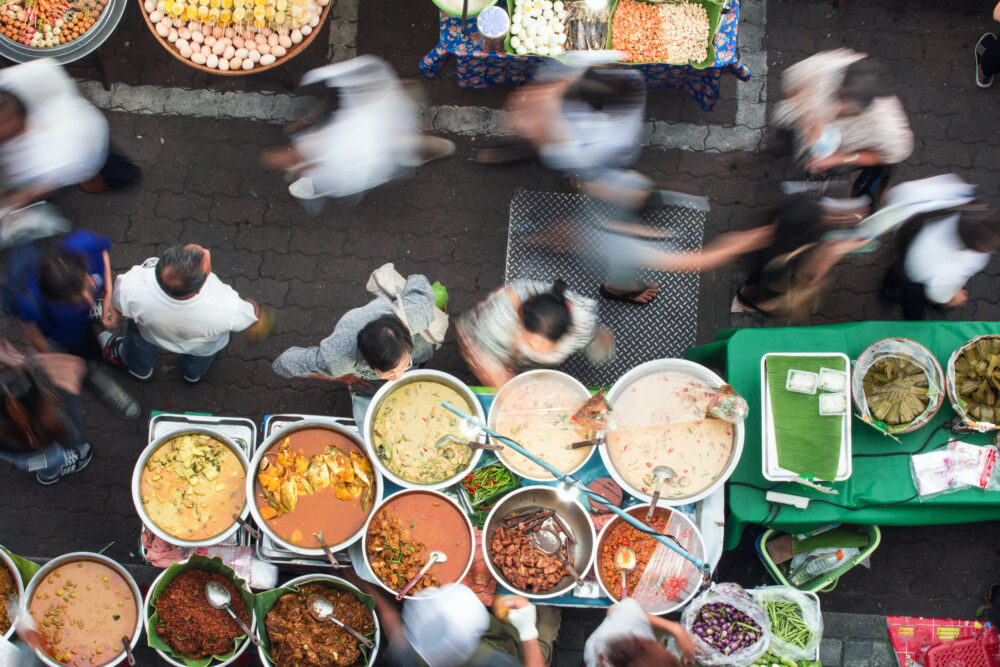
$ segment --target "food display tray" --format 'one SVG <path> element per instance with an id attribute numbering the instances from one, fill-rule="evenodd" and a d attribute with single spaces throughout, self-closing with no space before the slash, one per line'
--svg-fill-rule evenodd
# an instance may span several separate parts
<path id="1" fill-rule="evenodd" d="M 148 429 L 148 445 L 159 437 L 173 433 L 179 433 L 189 430 L 193 427 L 202 426 L 209 428 L 229 437 L 243 450 L 247 457 L 251 457 L 257 444 L 257 429 L 253 421 L 247 418 L 218 416 L 196 413 L 173 413 L 157 412 L 150 419 Z M 241 527 L 234 535 L 220 543 L 221 545 L 236 546 L 249 546 L 251 542 L 246 529 Z M 145 561 L 147 555 L 140 539 L 139 551 Z"/>
<path id="2" fill-rule="evenodd" d="M 328 569 L 332 566 L 325 557 L 313 558 L 289 551 L 276 544 L 268 535 L 260 530 L 260 539 L 252 539 L 256 554 L 259 559 L 277 566 L 304 569 Z M 358 432 L 353 418 L 308 415 L 300 414 L 265 415 L 262 429 L 264 442 L 277 431 L 293 423 L 307 419 L 326 420 L 336 423 L 356 433 Z M 337 562 L 346 568 L 351 566 L 346 549 L 334 553 Z"/>
<path id="3" fill-rule="evenodd" d="M 779 482 L 799 480 L 799 474 L 781 468 L 778 464 L 778 453 L 773 419 L 771 417 L 771 396 L 766 370 L 766 359 L 771 356 L 790 357 L 839 357 L 844 359 L 846 376 L 851 377 L 851 360 L 843 353 L 826 352 L 822 353 L 766 353 L 761 358 L 762 433 L 762 474 L 766 480 Z M 850 381 L 844 391 L 847 409 L 842 418 L 842 436 L 839 462 L 835 482 L 844 481 L 852 476 L 851 398 L 850 391 Z"/>

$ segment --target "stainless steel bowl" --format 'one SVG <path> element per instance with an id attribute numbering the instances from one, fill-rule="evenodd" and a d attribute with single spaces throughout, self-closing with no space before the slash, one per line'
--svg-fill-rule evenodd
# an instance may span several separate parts
<path id="1" fill-rule="evenodd" d="M 235 519 L 227 529 L 215 536 L 200 540 L 185 540 L 171 535 L 160 528 L 149 516 L 142 502 L 140 487 L 142 471 L 150 457 L 163 445 L 173 439 L 187 435 L 207 435 L 229 448 L 237 457 L 244 468 L 247 479 L 251 477 L 249 473 L 250 467 L 248 459 L 242 448 L 226 435 L 207 427 L 197 426 L 187 430 L 173 432 L 162 435 L 147 446 L 141 453 L 134 468 L 132 478 L 132 496 L 134 505 L 144 525 L 158 537 L 171 544 L 187 548 L 191 548 L 215 545 L 225 541 L 239 529 L 240 525 Z M 247 498 L 240 516 L 244 519 L 248 516 L 252 498 Z"/>
<path id="2" fill-rule="evenodd" d="M 361 592 L 356 586 L 345 580 L 329 574 L 309 574 L 294 578 L 284 583 L 281 587 L 296 588 L 305 584 L 314 583 L 334 582 L 347 587 L 354 591 Z M 370 655 L 365 667 L 373 666 L 380 647 L 380 625 L 377 613 L 372 611 L 375 624 L 375 632 L 371 639 L 375 647 L 370 650 Z M 273 667 L 274 663 L 267 659 L 263 646 L 257 648 L 262 666 Z M 258 635 L 263 636 L 267 633 L 265 619 L 261 619 Z"/>
<path id="3" fill-rule="evenodd" d="M 130 640 L 130 647 L 134 650 L 142 633 L 143 621 L 143 615 L 140 605 L 143 599 L 137 584 L 133 578 L 122 565 L 111 559 L 100 554 L 88 552 L 73 552 L 58 557 L 43 565 L 31 580 L 26 589 L 24 599 L 24 608 L 29 609 L 31 600 L 40 582 L 44 581 L 50 572 L 65 564 L 78 561 L 96 561 L 116 571 L 128 584 L 136 610 L 136 621 Z M 50 667 L 65 667 L 65 663 L 59 662 L 52 659 L 39 648 L 34 648 L 35 655 L 46 665 Z M 113 659 L 100 667 L 113 667 L 123 662 L 127 656 L 125 652 L 121 652 Z"/>
<path id="4" fill-rule="evenodd" d="M 710 370 L 699 364 L 681 359 L 661 359 L 647 362 L 634 368 L 623 376 L 612 386 L 607 395 L 608 404 L 614 410 L 617 401 L 623 397 L 626 391 L 632 384 L 649 375 L 666 372 L 683 373 L 714 388 L 721 387 L 724 383 L 723 379 Z M 696 502 L 709 496 L 724 485 L 734 471 L 740 459 L 744 444 L 744 423 L 733 424 L 733 445 L 728 462 L 721 475 L 707 488 L 687 496 L 667 498 L 661 497 L 656 504 L 660 507 L 681 506 Z M 627 492 L 637 498 L 650 502 L 653 494 L 648 494 L 626 482 L 615 466 L 605 446 L 598 447 L 603 462 L 613 479 Z"/>
<path id="5" fill-rule="evenodd" d="M 370 524 L 383 508 L 401 496 L 411 494 L 424 494 L 434 496 L 441 501 L 448 503 L 463 519 L 468 531 L 469 543 L 471 547 L 468 560 L 457 582 L 444 582 L 445 584 L 461 582 L 468 573 L 475 558 L 475 535 L 473 527 L 469 518 L 453 499 L 438 492 L 425 489 L 412 489 L 398 492 L 380 502 L 365 524 L 361 543 L 362 569 L 358 571 L 358 575 L 367 581 L 375 582 L 385 590 L 394 596 L 399 593 L 385 584 L 374 572 L 371 566 L 367 552 L 367 538 Z M 433 594 L 424 594 L 421 598 L 433 597 Z M 404 599 L 413 599 L 414 595 L 406 595 Z"/>
<path id="6" fill-rule="evenodd" d="M 22 63 L 45 57 L 52 58 L 62 64 L 71 63 L 89 54 L 103 44 L 117 27 L 125 11 L 127 0 L 111 0 L 90 30 L 75 40 L 50 48 L 37 48 L 28 46 L 0 36 L 0 55 L 17 63 Z"/>
<path id="7" fill-rule="evenodd" d="M 167 571 L 163 570 L 150 585 L 144 600 L 144 621 L 147 637 L 147 645 L 150 636 L 157 631 L 150 627 L 150 620 L 154 612 L 152 594 Z M 225 667 L 236 662 L 251 644 L 248 636 L 242 642 L 231 659 L 219 662 L 212 660 L 209 667 Z M 160 649 L 154 648 L 164 662 L 177 667 L 187 667 L 186 663 L 176 660 Z M 257 625 L 257 619 L 253 607 L 247 610 L 250 618 L 250 628 L 253 633 Z M 235 580 L 235 571 L 230 578 Z"/>
<path id="8" fill-rule="evenodd" d="M 19 571 L 13 561 L 2 548 L 0 551 L 0 563 L 9 571 L 16 593 L 16 598 L 13 602 L 18 605 L 24 599 L 24 587 L 22 578 Z M 15 627 L 12 622 L 10 628 L 2 635 L 3 639 L 10 639 L 15 631 Z"/>
<path id="9" fill-rule="evenodd" d="M 550 380 L 564 384 L 577 392 L 581 406 L 589 399 L 590 393 L 583 384 L 568 374 L 559 371 L 548 369 L 538 369 L 519 374 L 510 380 L 500 389 L 491 405 L 488 424 L 492 430 L 496 431 L 496 423 L 502 411 L 504 397 L 521 387 L 540 380 Z M 505 455 L 506 450 L 500 450 L 496 455 L 513 473 L 529 480 L 547 482 L 557 478 L 549 473 L 544 476 L 530 476 L 516 469 L 506 460 Z M 581 469 L 589 460 L 595 447 L 586 447 L 586 455 L 580 464 L 571 469 L 563 472 L 571 474 Z M 531 451 L 527 443 L 520 443 Z M 510 434 L 502 433 L 501 435 L 510 436 Z"/>
<path id="10" fill-rule="evenodd" d="M 589 515 L 580 502 L 574 498 L 561 494 L 559 490 L 548 486 L 531 486 L 522 488 L 507 495 L 495 506 L 488 516 L 482 532 L 485 561 L 490 573 L 503 585 L 528 598 L 537 599 L 550 598 L 569 593 L 577 584 L 574 578 L 567 575 L 553 588 L 543 593 L 533 593 L 519 589 L 506 579 L 498 566 L 494 564 L 490 546 L 495 532 L 505 517 L 517 511 L 535 506 L 556 511 L 573 533 L 576 543 L 573 553 L 573 565 L 583 578 L 595 561 L 597 536 Z"/>
<path id="11" fill-rule="evenodd" d="M 703 537 L 695 524 L 685 515 L 677 509 L 663 507 L 658 503 L 658 511 L 668 511 L 681 520 L 685 528 L 692 531 L 693 547 L 689 550 L 693 556 L 705 560 L 706 549 Z M 655 615 L 666 614 L 681 609 L 700 591 L 700 581 L 701 577 L 694 565 L 689 563 L 693 573 L 692 577 L 698 577 L 699 585 L 690 585 L 691 591 L 683 599 L 671 602 L 665 602 L 661 606 L 644 607 L 645 612 Z M 597 554 L 602 553 L 611 530 L 626 520 L 616 515 L 612 520 L 605 524 L 601 531 L 597 541 Z M 619 601 L 610 591 L 600 572 L 600 561 L 595 566 L 598 583 L 606 597 L 614 603 Z M 629 514 L 643 522 L 650 504 L 646 504 L 631 507 L 626 510 Z"/>
<path id="12" fill-rule="evenodd" d="M 297 431 L 309 429 L 324 429 L 332 431 L 354 442 L 365 455 L 374 463 L 373 459 L 356 433 L 336 422 L 319 418 L 310 418 L 295 422 L 273 433 L 257 449 L 248 467 L 252 473 L 247 475 L 246 491 L 250 513 L 258 527 L 277 544 L 287 550 L 300 555 L 316 558 L 325 558 L 324 550 L 320 547 L 309 548 L 296 545 L 278 536 L 262 517 L 256 504 L 256 483 L 257 473 L 264 455 L 276 444 Z M 375 496 L 369 512 L 368 521 L 383 498 L 384 485 L 378 467 L 374 467 L 374 490 Z M 328 545 L 333 552 L 346 548 L 361 537 L 367 522 L 343 542 Z"/>
<path id="13" fill-rule="evenodd" d="M 374 421 L 381 407 L 390 394 L 410 384 L 421 382 L 436 382 L 452 388 L 466 399 L 470 414 L 485 423 L 484 412 L 478 400 L 469 388 L 454 376 L 436 370 L 418 370 L 405 373 L 401 379 L 387 383 L 375 394 L 365 416 L 363 433 L 366 448 L 377 469 L 389 480 L 403 488 L 437 490 L 451 486 L 474 469 L 482 455 L 482 450 L 473 450 L 472 457 L 466 466 L 448 478 L 437 482 L 424 484 L 406 480 L 391 472 L 380 459 L 375 449 L 373 434 Z M 475 440 L 486 443 L 486 435 L 480 432 L 477 436 L 470 435 L 469 440 Z M 426 443 L 429 447 L 435 443 Z"/>

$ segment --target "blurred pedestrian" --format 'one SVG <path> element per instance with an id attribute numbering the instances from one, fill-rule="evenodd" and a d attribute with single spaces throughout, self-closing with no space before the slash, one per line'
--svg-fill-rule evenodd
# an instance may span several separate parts
<path id="1" fill-rule="evenodd" d="M 6 208 L 17 209 L 46 198 L 49 194 L 64 187 L 87 183 L 86 189 L 97 191 L 134 182 L 139 178 L 139 169 L 126 159 L 110 152 L 108 123 L 101 111 L 83 97 L 62 66 L 52 59 L 44 58 L 0 69 L 0 166 L 8 191 L 0 204 Z"/>
<path id="2" fill-rule="evenodd" d="M 395 72 L 387 62 L 373 55 L 364 55 L 353 59 L 312 70 L 303 77 L 300 86 L 318 88 L 322 99 L 319 106 L 289 128 L 295 131 L 289 146 L 264 151 L 263 162 L 270 168 L 287 172 L 293 180 L 288 191 L 301 200 L 318 200 L 325 197 L 356 202 L 365 192 L 402 176 L 409 170 L 425 163 L 454 153 L 455 147 L 451 141 L 420 133 L 417 106 L 403 89 Z M 331 113 L 330 105 L 336 99 L 337 109 Z"/>
<path id="3" fill-rule="evenodd" d="M 692 639 L 680 624 L 645 613 L 635 600 L 627 598 L 608 609 L 606 618 L 587 640 L 584 649 L 584 662 L 587 667 L 681 667 L 695 667 L 696 648 Z M 656 631 L 670 636 L 681 654 L 680 659 L 657 641 Z"/>
<path id="4" fill-rule="evenodd" d="M 4 394 L 0 412 L 0 459 L 23 471 L 34 473 L 38 482 L 44 485 L 51 485 L 68 475 L 83 470 L 90 462 L 93 452 L 91 445 L 86 442 L 83 420 L 77 400 L 85 367 L 82 359 L 61 353 L 24 353 L 0 338 L 0 390 Z"/>
<path id="5" fill-rule="evenodd" d="M 995 33 L 987 32 L 980 37 L 974 49 L 975 71 L 975 83 L 981 88 L 988 88 L 992 86 L 994 76 L 1000 72 L 1000 43 Z M 993 9 L 993 17 L 994 21 L 1000 21 L 1000 2 Z"/>
<path id="6" fill-rule="evenodd" d="M 852 190 L 852 198 L 867 194 L 877 203 L 889 180 L 892 166 L 903 161 L 912 153 L 914 140 L 905 111 L 898 97 L 889 93 L 882 81 L 879 68 L 864 54 L 844 48 L 819 53 L 789 67 L 782 75 L 783 100 L 775 108 L 775 122 L 780 127 L 792 131 L 795 138 L 797 155 L 804 159 L 806 168 L 815 173 L 840 173 L 861 168 Z"/>
<path id="7" fill-rule="evenodd" d="M 881 296 L 902 302 L 904 317 L 908 320 L 923 320 L 927 306 L 938 309 L 959 307 L 970 299 L 965 286 L 968 280 L 988 266 L 992 256 L 1000 250 L 1000 221 L 996 212 L 978 202 L 944 214 L 937 212 L 913 218 L 902 226 L 896 234 L 895 261 L 883 280 Z"/>
<path id="8" fill-rule="evenodd" d="M 747 282 L 737 291 L 736 302 L 744 306 L 779 318 L 800 321 L 807 319 L 815 310 L 820 297 L 827 287 L 827 275 L 846 253 L 863 248 L 870 241 L 857 237 L 838 238 L 824 241 L 824 234 L 830 230 L 823 224 L 823 211 L 820 205 L 804 196 L 797 196 L 788 199 L 770 212 L 766 228 L 770 233 L 769 242 L 751 258 L 752 268 Z"/>
<path id="9" fill-rule="evenodd" d="M 119 320 L 117 313 L 111 305 L 113 289 L 109 251 L 112 243 L 105 237 L 81 228 L 63 237 L 18 245 L 10 251 L 4 273 L 3 306 L 5 312 L 18 318 L 28 343 L 39 352 L 49 351 L 50 341 L 56 348 L 82 358 L 88 363 L 87 385 L 94 389 L 105 403 L 126 418 L 137 418 L 140 412 L 139 404 L 114 380 L 103 371 L 102 348 L 94 330 L 94 320 L 98 319 L 107 328 L 117 328 Z"/>
<path id="10" fill-rule="evenodd" d="M 255 301 L 242 299 L 234 289 L 222 282 L 212 270 L 211 253 L 195 243 L 168 247 L 160 258 L 151 258 L 116 278 L 112 305 L 119 315 L 127 318 L 125 337 L 104 331 L 99 337 L 105 357 L 126 369 L 137 379 L 151 379 L 159 349 L 178 354 L 178 366 L 186 382 L 196 383 L 203 377 L 219 352 L 230 342 L 230 332 L 244 331 L 258 320 L 260 309 Z"/>
<path id="11" fill-rule="evenodd" d="M 536 281 L 520 280 L 495 290 L 486 299 L 458 317 L 455 324 L 456 336 L 466 361 L 481 382 L 486 385 L 500 387 L 519 372 L 532 368 L 557 366 L 575 352 L 583 352 L 594 363 L 604 363 L 612 354 L 613 340 L 612 333 L 598 322 L 598 305 L 596 301 L 568 291 L 565 282 L 558 280 L 553 284 Z"/>
<path id="12" fill-rule="evenodd" d="M 290 347 L 272 363 L 273 370 L 282 377 L 305 377 L 345 383 L 353 395 L 356 418 L 363 417 L 370 398 L 384 382 L 399 379 L 406 370 L 421 365 L 430 360 L 440 339 L 435 336 L 423 335 L 434 322 L 437 309 L 435 293 L 428 279 L 424 275 L 414 274 L 407 277 L 394 301 L 382 294 L 364 306 L 350 310 L 339 319 L 332 333 L 315 347 Z"/>

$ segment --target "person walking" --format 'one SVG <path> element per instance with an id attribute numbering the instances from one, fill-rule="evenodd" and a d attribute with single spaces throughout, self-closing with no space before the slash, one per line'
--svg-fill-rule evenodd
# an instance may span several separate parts
<path id="1" fill-rule="evenodd" d="M 988 88 L 992 86 L 994 77 L 1000 70 L 1000 41 L 995 33 L 987 32 L 981 36 L 974 48 L 975 72 L 975 81 L 977 86 L 981 88 Z M 1000 21 L 1000 1 L 994 8 L 992 16 L 995 21 Z"/>
<path id="2" fill-rule="evenodd" d="M 148 380 L 153 376 L 154 365 L 160 349 L 178 354 L 178 366 L 186 382 L 198 383 L 219 353 L 229 342 L 231 332 L 243 331 L 259 320 L 260 308 L 255 301 L 241 298 L 235 290 L 221 281 L 212 270 L 210 251 L 196 244 L 174 245 L 165 250 L 161 257 L 149 259 L 116 278 L 111 306 L 128 321 L 124 337 L 105 331 L 99 337 L 105 357 L 124 368 L 139 380 Z"/>
<path id="3" fill-rule="evenodd" d="M 109 252 L 111 244 L 107 237 L 81 229 L 60 238 L 25 243 L 12 248 L 4 273 L 3 306 L 5 312 L 18 318 L 29 345 L 39 352 L 48 352 L 50 345 L 86 360 L 88 370 L 85 383 L 97 392 L 103 401 L 125 418 L 137 418 L 140 413 L 139 403 L 102 369 L 102 349 L 94 329 L 93 319 L 96 313 L 104 327 L 115 328 L 119 321 L 117 313 L 111 306 L 113 290 Z"/>
<path id="4" fill-rule="evenodd" d="M 697 650 L 692 639 L 680 624 L 644 612 L 638 603 L 632 598 L 626 598 L 608 609 L 606 618 L 587 640 L 584 647 L 584 664 L 588 667 L 652 667 L 656 665 L 663 667 L 695 667 Z M 663 647 L 657 640 L 656 632 L 670 635 L 680 655 L 680 659 L 672 652 Z"/>

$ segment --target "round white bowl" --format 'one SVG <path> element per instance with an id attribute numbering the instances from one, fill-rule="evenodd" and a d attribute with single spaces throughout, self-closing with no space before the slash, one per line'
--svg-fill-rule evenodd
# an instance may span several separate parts
<path id="1" fill-rule="evenodd" d="M 24 586 L 22 578 L 19 571 L 11 558 L 0 548 L 0 561 L 10 574 L 16 593 L 16 598 L 15 603 L 19 605 L 24 598 Z M 10 628 L 2 635 L 3 639 L 10 639 L 13 635 L 15 631 L 15 626 L 12 622 Z"/>

